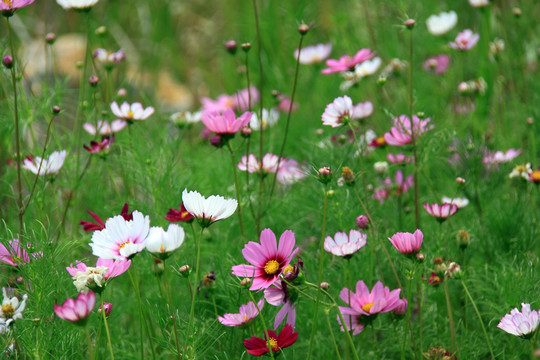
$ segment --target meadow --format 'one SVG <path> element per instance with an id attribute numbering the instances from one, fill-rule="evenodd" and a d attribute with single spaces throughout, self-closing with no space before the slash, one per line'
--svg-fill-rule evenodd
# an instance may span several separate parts
<path id="1" fill-rule="evenodd" d="M 540 4 L 533 0 L 384 1 L 363 0 L 223 1 L 135 0 L 5 0 L 0 3 L 1 94 L 0 109 L 0 277 L 3 298 L 0 310 L 0 359 L 248 359 L 260 356 L 288 359 L 438 359 L 539 359 L 540 305 L 540 106 Z"/>

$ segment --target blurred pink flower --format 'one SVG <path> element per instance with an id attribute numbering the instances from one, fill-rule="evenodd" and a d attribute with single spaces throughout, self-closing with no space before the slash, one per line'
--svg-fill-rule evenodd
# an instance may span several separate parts
<path id="1" fill-rule="evenodd" d="M 353 105 L 351 98 L 345 95 L 344 97 L 338 97 L 331 103 L 327 105 L 322 116 L 323 125 L 328 125 L 335 128 L 343 125 L 350 121 L 365 118 L 369 116 L 373 113 L 373 104 L 370 102 L 360 103 L 356 105 Z"/>
<path id="2" fill-rule="evenodd" d="M 259 162 L 257 158 L 254 154 L 249 154 L 248 158 L 247 156 L 242 156 L 241 161 L 238 165 L 238 168 L 243 171 L 247 171 L 250 173 L 262 173 L 266 174 L 270 173 L 274 173 L 277 171 L 277 167 L 279 158 L 277 155 L 268 153 L 263 156 L 262 162 Z"/>
<path id="3" fill-rule="evenodd" d="M 423 234 L 419 228 L 413 234 L 406 232 L 399 232 L 395 234 L 390 238 L 388 238 L 394 247 L 401 253 L 405 255 L 413 254 L 417 253 L 420 249 L 422 244 L 423 238 Z"/>
<path id="4" fill-rule="evenodd" d="M 412 162 L 413 159 L 410 157 L 400 153 L 398 154 L 394 154 L 390 153 L 388 154 L 387 155 L 387 159 L 390 163 L 399 164 L 404 163 L 408 163 Z"/>
<path id="5" fill-rule="evenodd" d="M 291 106 L 291 99 L 285 95 L 281 93 L 277 95 L 276 99 L 279 103 L 278 102 L 277 108 L 278 110 L 283 112 L 288 113 Z M 295 101 L 292 105 L 291 113 L 292 112 L 296 111 L 298 107 L 298 103 Z"/>
<path id="6" fill-rule="evenodd" d="M 365 48 L 360 50 L 352 57 L 348 55 L 343 55 L 339 60 L 331 59 L 327 60 L 325 64 L 329 67 L 320 72 L 324 74 L 329 74 L 341 72 L 346 71 L 352 71 L 356 65 L 361 63 L 374 57 L 376 52 L 371 52 L 370 49 Z"/>
<path id="7" fill-rule="evenodd" d="M 423 205 L 428 214 L 435 218 L 441 222 L 452 216 L 457 212 L 458 208 L 456 204 L 445 203 L 441 205 L 435 203 L 433 204 L 427 203 Z"/>
<path id="8" fill-rule="evenodd" d="M 234 134 L 245 126 L 247 126 L 251 119 L 252 113 L 248 112 L 243 114 L 237 118 L 233 110 L 228 109 L 221 114 L 217 112 L 206 112 L 201 115 L 201 120 L 208 129 L 218 134 Z"/>
<path id="9" fill-rule="evenodd" d="M 383 187 L 377 190 L 374 195 L 373 198 L 383 203 L 385 199 L 394 194 L 400 196 L 411 188 L 413 184 L 413 175 L 410 175 L 406 178 L 401 170 L 397 170 L 394 176 L 394 181 L 392 181 L 391 177 L 387 177 L 383 182 Z"/>
<path id="10" fill-rule="evenodd" d="M 15 239 L 9 241 L 9 245 L 6 247 L 4 244 L 0 243 L 0 262 L 14 267 L 22 265 L 31 261 L 31 259 L 28 253 L 24 247 L 20 244 L 19 240 L 15 238 Z M 40 253 L 33 253 L 31 257 L 35 258 L 43 255 Z"/>
<path id="11" fill-rule="evenodd" d="M 291 185 L 295 182 L 305 177 L 306 175 L 302 168 L 297 161 L 292 159 L 282 158 L 276 175 L 278 182 L 286 186 Z"/>
<path id="12" fill-rule="evenodd" d="M 450 56 L 442 54 L 427 59 L 423 62 L 423 66 L 425 70 L 431 73 L 438 75 L 442 75 L 447 71 L 450 64 Z"/>
<path id="13" fill-rule="evenodd" d="M 512 160 L 522 153 L 521 149 L 516 150 L 512 148 L 504 152 L 500 151 L 494 152 L 487 152 L 483 159 L 483 163 L 489 166 L 496 165 L 502 163 L 508 162 Z"/>
<path id="14" fill-rule="evenodd" d="M 499 328 L 510 334 L 526 338 L 530 338 L 534 333 L 540 324 L 540 312 L 535 310 L 531 310 L 530 304 L 525 303 L 521 303 L 521 312 L 516 308 L 512 309 L 510 314 L 506 314 L 501 320 L 497 326 Z"/>
<path id="15" fill-rule="evenodd" d="M 339 256 L 343 256 L 346 258 L 351 257 L 355 253 L 366 245 L 367 239 L 367 235 L 360 232 L 361 231 L 351 229 L 348 236 L 346 232 L 337 232 L 333 238 L 329 236 L 326 237 L 324 243 L 324 250 L 334 255 Z"/>
<path id="16" fill-rule="evenodd" d="M 84 325 L 88 316 L 89 316 L 95 306 L 96 300 L 95 292 L 89 291 L 88 294 L 80 293 L 76 299 L 69 298 L 64 302 L 62 306 L 55 304 L 54 309 L 55 314 L 60 318 L 78 325 Z"/>
<path id="17" fill-rule="evenodd" d="M 454 42 L 449 42 L 449 46 L 457 50 L 463 50 L 461 51 L 469 50 L 477 44 L 479 40 L 479 33 L 474 33 L 469 28 L 458 34 Z"/>
<path id="18" fill-rule="evenodd" d="M 113 134 L 122 130 L 127 126 L 127 122 L 124 120 L 118 119 L 111 122 L 111 125 L 108 121 L 98 120 L 97 123 L 97 127 L 93 124 L 89 123 L 84 123 L 82 128 L 90 134 L 94 136 L 98 134 L 104 136 Z"/>
<path id="19" fill-rule="evenodd" d="M 397 315 L 405 315 L 407 311 L 408 306 L 408 302 L 406 298 L 404 298 L 399 300 L 400 304 L 394 309 L 394 314 Z"/>
<path id="20" fill-rule="evenodd" d="M 314 64 L 325 60 L 330 54 L 332 50 L 332 44 L 328 43 L 329 44 L 319 44 L 305 47 L 301 49 L 300 54 L 299 59 L 298 54 L 299 52 L 297 48 L 294 52 L 294 56 L 295 60 L 298 58 L 300 63 L 303 64 Z"/>
<path id="21" fill-rule="evenodd" d="M 202 106 L 202 110 L 203 114 L 207 112 L 223 112 L 229 109 L 234 109 L 235 103 L 234 96 L 223 94 L 218 96 L 216 100 L 211 99 L 207 97 L 203 97 L 200 99 Z"/>
<path id="22" fill-rule="evenodd" d="M 102 307 L 100 304 L 100 307 L 98 309 L 98 314 L 102 315 L 101 314 L 104 308 L 106 318 L 107 317 L 109 317 L 112 311 L 113 304 L 108 302 L 104 302 Z"/>
<path id="23" fill-rule="evenodd" d="M 384 138 L 387 144 L 395 146 L 402 146 L 411 143 L 413 134 L 417 139 L 420 135 L 433 128 L 433 126 L 427 126 L 431 119 L 420 120 L 416 115 L 413 115 L 412 125 L 410 118 L 406 115 L 402 115 L 394 119 L 394 127 L 391 128 L 391 131 L 384 134 Z"/>
<path id="24" fill-rule="evenodd" d="M 263 308 L 264 304 L 264 299 L 258 300 L 257 306 L 255 306 L 255 303 L 251 301 L 244 305 L 241 305 L 239 309 L 239 313 L 227 313 L 223 316 L 218 316 L 219 322 L 226 326 L 239 326 L 243 325 L 247 323 L 256 317 Z"/>
<path id="25" fill-rule="evenodd" d="M 114 141 L 114 137 L 103 137 L 101 141 L 99 142 L 93 140 L 91 141 L 89 146 L 87 145 L 83 145 L 84 149 L 91 153 L 96 154 L 109 151 L 110 147 Z"/>
<path id="26" fill-rule="evenodd" d="M 255 104 L 259 101 L 259 93 L 256 87 L 252 86 L 249 89 L 247 88 L 240 90 L 232 96 L 233 100 L 233 109 L 237 109 L 241 111 L 245 111 L 250 109 Z M 249 100 L 251 100 L 251 106 L 249 106 Z"/>
<path id="27" fill-rule="evenodd" d="M 266 289 L 276 281 L 277 281 L 284 268 L 287 266 L 298 251 L 298 248 L 294 249 L 295 243 L 294 233 L 288 229 L 281 235 L 278 248 L 275 235 L 270 229 L 265 229 L 261 232 L 260 239 L 260 244 L 252 241 L 247 243 L 242 251 L 245 259 L 253 265 L 237 265 L 232 267 L 232 274 L 241 277 L 254 277 L 250 290 Z"/>

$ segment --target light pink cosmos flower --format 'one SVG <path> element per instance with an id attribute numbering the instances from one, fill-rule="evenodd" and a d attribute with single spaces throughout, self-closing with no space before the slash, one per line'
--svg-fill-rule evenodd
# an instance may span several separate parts
<path id="1" fill-rule="evenodd" d="M 94 124 L 88 123 L 83 123 L 83 129 L 90 134 L 94 136 L 98 134 L 104 136 L 110 135 L 118 132 L 124 129 L 127 125 L 127 121 L 119 119 L 112 121 L 109 125 L 109 121 L 97 120 L 97 128 Z"/>
<path id="2" fill-rule="evenodd" d="M 242 156 L 241 161 L 238 165 L 238 168 L 243 171 L 247 171 L 250 173 L 262 173 L 266 174 L 270 173 L 274 173 L 277 171 L 277 167 L 279 158 L 277 155 L 268 153 L 263 156 L 262 162 L 259 162 L 255 154 L 249 154 L 248 158 L 247 156 Z"/>
<path id="3" fill-rule="evenodd" d="M 522 149 L 515 149 L 511 148 L 505 152 L 500 151 L 494 152 L 487 152 L 483 159 L 483 163 L 489 166 L 498 165 L 496 164 L 508 162 L 512 160 L 522 153 Z"/>
<path id="4" fill-rule="evenodd" d="M 439 221 L 443 221 L 452 216 L 457 212 L 458 208 L 456 204 L 445 203 L 441 205 L 435 203 L 433 204 L 427 203 L 423 205 L 428 214 L 434 217 Z"/>
<path id="5" fill-rule="evenodd" d="M 104 290 L 104 289 L 110 280 L 122 274 L 130 268 L 131 260 L 126 261 L 98 258 L 97 262 L 95 267 L 88 267 L 84 262 L 77 261 L 74 268 L 72 263 L 66 269 L 73 278 L 74 284 L 79 292 L 83 291 L 86 292 L 90 289 L 99 293 Z"/>
<path id="6" fill-rule="evenodd" d="M 207 129 L 217 134 L 234 134 L 244 127 L 248 125 L 251 119 L 252 113 L 246 112 L 237 118 L 233 110 L 228 109 L 221 114 L 218 112 L 206 112 L 202 114 L 201 119 Z"/>
<path id="7" fill-rule="evenodd" d="M 324 250 L 334 255 L 339 256 L 343 256 L 346 258 L 351 257 L 355 253 L 366 245 L 367 239 L 367 235 L 360 232 L 360 231 L 352 229 L 348 235 L 344 232 L 337 232 L 334 236 L 334 238 L 328 235 L 325 239 L 324 246 Z"/>
<path id="8" fill-rule="evenodd" d="M 279 306 L 283 305 L 276 315 L 274 322 L 274 330 L 278 328 L 281 324 L 285 318 L 287 318 L 286 323 L 294 329 L 296 320 L 296 311 L 295 307 L 290 298 L 289 293 L 287 289 L 287 285 L 280 280 L 277 280 L 273 285 L 264 290 L 264 297 L 268 303 L 274 306 Z"/>
<path id="9" fill-rule="evenodd" d="M 248 242 L 243 248 L 242 253 L 245 259 L 253 265 L 237 265 L 232 267 L 232 274 L 241 277 L 254 277 L 250 290 L 266 289 L 277 281 L 284 268 L 288 265 L 299 249 L 294 249 L 295 243 L 294 233 L 288 229 L 281 235 L 278 248 L 275 235 L 270 229 L 265 229 L 261 232 L 260 239 L 260 244 L 252 241 Z"/>
<path id="10" fill-rule="evenodd" d="M 394 247 L 401 253 L 405 255 L 413 254 L 417 253 L 420 249 L 422 244 L 423 238 L 423 234 L 421 230 L 417 229 L 413 234 L 406 232 L 399 232 L 395 234 L 390 238 L 388 238 Z"/>
<path id="11" fill-rule="evenodd" d="M 241 89 L 236 93 L 232 95 L 233 100 L 233 104 L 232 108 L 237 109 L 241 111 L 245 111 L 250 109 L 255 104 L 259 101 L 259 92 L 256 87 L 252 86 L 249 88 Z M 249 106 L 249 100 L 251 100 L 251 106 Z"/>
<path id="12" fill-rule="evenodd" d="M 281 93 L 277 95 L 276 99 L 279 103 L 278 102 L 277 109 L 280 111 L 287 113 L 288 113 L 290 109 L 292 113 L 293 112 L 296 111 L 298 107 L 298 103 L 296 102 L 292 103 L 292 108 L 291 105 L 291 98 L 290 98 L 285 95 Z"/>
<path id="13" fill-rule="evenodd" d="M 59 152 L 54 152 L 50 155 L 48 159 L 42 159 L 41 157 L 37 156 L 32 159 L 28 158 L 25 158 L 21 167 L 28 170 L 37 175 L 52 175 L 57 173 L 61 168 L 65 160 L 66 154 L 66 150 L 63 150 Z"/>
<path id="14" fill-rule="evenodd" d="M 363 331 L 365 321 L 373 320 L 366 317 L 374 316 L 380 313 L 385 313 L 393 310 L 402 305 L 401 299 L 399 298 L 401 289 L 396 289 L 391 291 L 379 281 L 376 283 L 371 292 L 364 282 L 361 280 L 356 283 L 356 294 L 347 288 L 343 288 L 340 293 L 340 298 L 350 306 L 348 307 L 340 306 L 339 309 L 345 321 L 345 326 L 348 331 L 353 330 L 353 335 L 356 335 Z M 338 322 L 341 322 L 338 315 Z M 341 323 L 343 332 L 343 325 Z"/>
<path id="15" fill-rule="evenodd" d="M 142 104 L 137 102 L 130 105 L 129 103 L 125 102 L 120 106 L 115 102 L 110 104 L 111 110 L 113 114 L 119 118 L 130 122 L 134 120 L 140 121 L 145 120 L 149 117 L 155 112 L 154 108 L 150 106 L 146 108 L 143 108 Z"/>
<path id="16" fill-rule="evenodd" d="M 412 162 L 413 159 L 409 156 L 407 156 L 401 153 L 397 154 L 394 154 L 390 153 L 388 154 L 387 155 L 387 160 L 391 163 L 397 164 L 408 163 Z"/>
<path id="17" fill-rule="evenodd" d="M 126 59 L 125 50 L 121 49 L 115 52 L 108 51 L 104 49 L 100 48 L 99 48 L 94 51 L 93 55 L 95 59 L 104 64 L 107 66 L 110 66 L 118 63 Z"/>
<path id="18" fill-rule="evenodd" d="M 106 259 L 98 258 L 97 262 L 95 267 L 103 266 L 108 268 L 104 276 L 105 279 L 111 279 L 118 276 L 122 274 L 129 269 L 131 264 L 131 260 L 124 261 L 120 260 Z M 86 272 L 88 268 L 86 264 L 82 262 L 77 260 L 75 268 L 71 263 L 69 267 L 66 267 L 67 272 L 74 278 L 78 272 Z"/>
<path id="19" fill-rule="evenodd" d="M 412 137 L 418 138 L 420 135 L 433 128 L 433 126 L 426 125 L 432 120 L 429 118 L 421 120 L 414 114 L 412 124 L 410 118 L 406 115 L 402 115 L 394 119 L 394 127 L 391 128 L 391 131 L 384 134 L 384 138 L 387 144 L 395 146 L 401 146 L 406 145 L 412 142 Z"/>
<path id="20" fill-rule="evenodd" d="M 325 111 L 322 115 L 323 125 L 328 125 L 335 128 L 343 125 L 349 121 L 365 118 L 369 116 L 373 113 L 373 104 L 370 102 L 360 103 L 354 106 L 350 97 L 346 96 L 334 99 L 334 101 L 326 106 Z"/>
<path id="21" fill-rule="evenodd" d="M 15 10 L 25 7 L 33 3 L 36 0 L 2 0 L 4 1 L 0 1 L 0 10 L 4 16 L 11 16 Z"/>
<path id="22" fill-rule="evenodd" d="M 457 50 L 463 50 L 461 51 L 469 50 L 477 44 L 479 40 L 479 33 L 474 33 L 469 28 L 458 34 L 454 42 L 449 42 L 449 46 Z"/>
<path id="23" fill-rule="evenodd" d="M 258 300 L 257 306 L 251 301 L 244 305 L 241 305 L 239 309 L 239 313 L 227 313 L 223 316 L 218 316 L 219 322 L 226 326 L 239 326 L 243 325 L 247 323 L 256 317 L 263 308 L 264 304 L 264 299 Z"/>
<path id="24" fill-rule="evenodd" d="M 277 181 L 283 185 L 288 186 L 300 180 L 306 176 L 306 173 L 296 160 L 284 158 L 282 158 L 276 176 Z"/>
<path id="25" fill-rule="evenodd" d="M 329 67 L 320 72 L 324 74 L 329 74 L 353 70 L 356 65 L 361 63 L 374 57 L 376 52 L 371 52 L 370 49 L 365 48 L 360 50 L 352 57 L 348 55 L 343 55 L 339 60 L 331 59 L 327 60 L 325 64 Z"/>
<path id="26" fill-rule="evenodd" d="M 534 333 L 540 324 L 540 312 L 536 310 L 531 310 L 530 304 L 522 303 L 521 313 L 517 308 L 512 309 L 510 314 L 506 314 L 501 320 L 497 326 L 499 328 L 510 334 L 526 338 L 530 338 Z"/>
<path id="27" fill-rule="evenodd" d="M 207 97 L 203 97 L 200 99 L 202 107 L 202 113 L 211 112 L 224 112 L 225 110 L 234 109 L 235 103 L 234 97 L 226 94 L 222 94 L 215 100 Z"/>
<path id="28" fill-rule="evenodd" d="M 299 52 L 297 48 L 294 52 L 294 58 L 298 60 L 301 64 L 308 64 L 306 65 L 318 63 L 326 59 L 330 54 L 332 50 L 332 44 L 328 43 L 329 44 L 319 44 L 305 47 L 301 49 L 300 53 L 300 57 L 297 56 Z"/>
<path id="29" fill-rule="evenodd" d="M 4 244 L 0 243 L 0 262 L 14 267 L 22 265 L 29 263 L 31 259 L 28 253 L 24 247 L 20 244 L 19 240 L 15 238 L 15 239 L 9 241 L 9 245 L 6 247 Z M 31 254 L 33 258 L 43 255 L 40 252 Z"/>
<path id="30" fill-rule="evenodd" d="M 394 181 L 388 176 L 383 182 L 383 188 L 377 190 L 372 198 L 379 200 L 382 204 L 385 199 L 394 194 L 400 196 L 411 188 L 413 184 L 413 175 L 410 175 L 406 178 L 401 170 L 397 170 L 394 176 Z"/>
<path id="31" fill-rule="evenodd" d="M 88 316 L 90 315 L 95 305 L 96 301 L 96 297 L 94 292 L 90 291 L 89 290 L 88 294 L 80 293 L 76 299 L 69 298 L 64 302 L 62 306 L 55 304 L 54 309 L 55 314 L 60 318 L 78 325 L 84 325 Z"/>
<path id="32" fill-rule="evenodd" d="M 441 55 L 434 56 L 427 59 L 423 62 L 423 66 L 424 70 L 437 75 L 441 75 L 445 73 L 448 69 L 451 61 L 448 55 L 441 54 Z"/>

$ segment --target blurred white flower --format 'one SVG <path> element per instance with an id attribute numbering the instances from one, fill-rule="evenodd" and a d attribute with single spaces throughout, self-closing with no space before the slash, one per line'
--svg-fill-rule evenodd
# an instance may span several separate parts
<path id="1" fill-rule="evenodd" d="M 269 109 L 271 110 L 262 109 L 262 127 L 264 131 L 268 126 L 272 126 L 278 122 L 280 114 L 279 111 L 274 108 Z M 261 122 L 259 120 L 259 111 L 254 111 L 250 121 L 250 125 L 251 129 L 256 130 L 260 130 L 261 126 Z"/>
<path id="2" fill-rule="evenodd" d="M 48 159 L 43 159 L 40 157 L 35 157 L 32 159 L 27 158 L 23 161 L 22 168 L 26 169 L 37 175 L 49 175 L 56 174 L 61 168 L 65 160 L 66 154 L 66 150 L 63 150 L 59 152 L 54 152 L 50 155 Z"/>
<path id="3" fill-rule="evenodd" d="M 469 200 L 466 198 L 452 198 L 444 196 L 442 198 L 442 203 L 454 204 L 457 205 L 458 208 L 462 208 L 466 207 L 469 203 Z"/>
<path id="4" fill-rule="evenodd" d="M 84 9 L 89 8 L 95 5 L 100 0 L 57 0 L 57 3 L 65 9 Z"/>
<path id="5" fill-rule="evenodd" d="M 443 12 L 438 15 L 431 15 L 426 21 L 427 28 L 429 32 L 433 35 L 438 36 L 445 34 L 451 30 L 457 23 L 458 18 L 455 11 L 451 11 L 447 12 Z"/>

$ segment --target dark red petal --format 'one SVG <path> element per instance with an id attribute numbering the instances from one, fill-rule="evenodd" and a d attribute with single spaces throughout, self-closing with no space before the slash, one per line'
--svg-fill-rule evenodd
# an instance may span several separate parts
<path id="1" fill-rule="evenodd" d="M 296 341 L 298 336 L 298 332 L 293 332 L 293 329 L 291 325 L 287 324 L 282 330 L 278 337 L 277 336 L 278 347 L 283 348 L 293 345 Z"/>
<path id="2" fill-rule="evenodd" d="M 244 340 L 244 345 L 246 348 L 248 353 L 255 356 L 260 356 L 265 354 L 269 352 L 269 350 L 267 344 L 265 340 L 257 337 L 252 337 Z"/>
<path id="3" fill-rule="evenodd" d="M 182 221 L 181 211 L 178 211 L 180 210 L 170 208 L 168 211 L 166 216 L 165 217 L 166 220 L 170 222 L 178 222 Z"/>
<path id="4" fill-rule="evenodd" d="M 100 226 L 101 225 L 102 230 L 104 227 L 105 229 L 105 224 L 101 218 L 96 214 L 91 211 L 88 211 L 88 212 Z"/>
<path id="5" fill-rule="evenodd" d="M 99 230 L 103 230 L 105 228 L 99 225 L 86 221 L 80 221 L 79 224 L 83 226 L 84 230 L 85 231 L 87 232 Z"/>
<path id="6" fill-rule="evenodd" d="M 133 220 L 133 218 L 132 213 L 134 212 L 128 213 L 128 210 L 129 206 L 126 202 L 123 207 L 121 212 L 121 216 L 127 221 Z"/>

